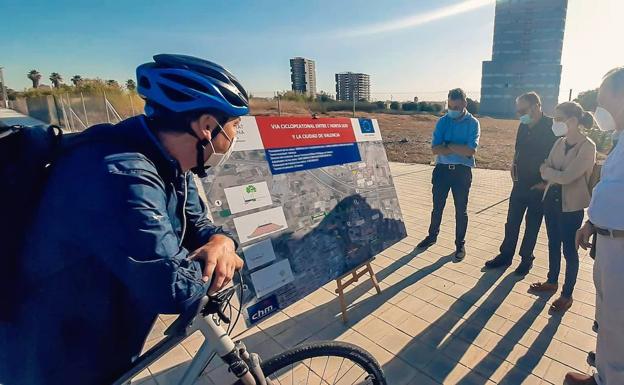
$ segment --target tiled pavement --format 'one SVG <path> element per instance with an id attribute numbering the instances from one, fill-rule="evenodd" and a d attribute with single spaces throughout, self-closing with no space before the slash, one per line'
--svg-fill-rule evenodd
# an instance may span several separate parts
<path id="1" fill-rule="evenodd" d="M 507 271 L 482 272 L 483 262 L 496 254 L 504 232 L 508 196 L 511 186 L 509 174 L 503 171 L 475 170 L 470 198 L 466 260 L 454 264 L 449 256 L 453 252 L 454 229 L 454 210 L 450 196 L 438 243 L 425 252 L 418 254 L 413 249 L 427 231 L 431 206 L 431 166 L 393 163 L 392 170 L 409 236 L 377 257 L 374 264 L 382 289 L 382 295 L 376 295 L 367 281 L 348 291 L 350 322 L 344 326 L 339 317 L 339 306 L 333 282 L 269 319 L 243 333 L 243 338 L 249 349 L 266 358 L 306 340 L 340 340 L 357 344 L 372 353 L 383 366 L 390 385 L 471 384 L 562 384 L 565 373 L 571 370 L 589 372 L 585 354 L 595 346 L 595 335 L 591 330 L 594 313 L 594 292 L 591 261 L 583 251 L 573 307 L 563 316 L 550 316 L 547 309 L 554 298 L 542 298 L 526 293 L 530 283 L 545 279 L 547 271 L 547 242 L 544 227 L 537 245 L 535 267 L 526 278 L 519 280 L 511 273 L 518 261 Z M 175 384 L 190 357 L 196 352 L 203 338 L 195 334 L 140 375 L 134 382 L 146 385 Z M 208 368 L 200 383 L 212 385 L 231 384 L 224 367 L 217 359 Z M 154 345 L 162 335 L 162 331 L 175 317 L 161 315 L 146 346 Z M 244 332 L 240 326 L 235 333 Z"/>

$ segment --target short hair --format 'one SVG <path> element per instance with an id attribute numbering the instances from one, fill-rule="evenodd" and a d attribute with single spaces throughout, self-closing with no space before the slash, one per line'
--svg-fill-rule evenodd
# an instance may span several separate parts
<path id="1" fill-rule="evenodd" d="M 610 87 L 614 94 L 618 95 L 619 94 L 624 94 L 624 67 L 618 67 L 609 71 L 603 78 L 603 84 L 609 84 Z"/>
<path id="2" fill-rule="evenodd" d="M 542 105 L 540 96 L 535 92 L 531 91 L 523 94 L 518 97 L 517 100 L 522 100 L 530 104 L 531 105 L 535 105 L 540 106 Z"/>
<path id="3" fill-rule="evenodd" d="M 450 90 L 448 94 L 448 99 L 451 100 L 460 100 L 467 101 L 466 94 L 461 88 L 456 88 L 451 90 Z"/>

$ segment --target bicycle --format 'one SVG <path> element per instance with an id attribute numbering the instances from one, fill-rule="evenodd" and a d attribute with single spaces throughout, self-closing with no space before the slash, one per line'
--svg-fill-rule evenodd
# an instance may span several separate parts
<path id="1" fill-rule="evenodd" d="M 371 354 L 353 344 L 330 341 L 324 342 L 304 343 L 264 361 L 256 354 L 249 352 L 242 341 L 233 341 L 229 335 L 240 318 L 240 305 L 234 324 L 225 313 L 225 308 L 229 305 L 230 317 L 232 314 L 230 302 L 236 291 L 236 287 L 240 287 L 240 300 L 243 296 L 243 285 L 235 285 L 213 296 L 205 295 L 193 310 L 179 316 L 164 332 L 165 338 L 138 358 L 131 369 L 122 375 L 113 385 L 122 385 L 129 384 L 131 379 L 196 331 L 200 331 L 204 337 L 204 341 L 184 373 L 179 385 L 192 385 L 202 374 L 216 354 L 226 363 L 236 385 L 327 384 L 354 385 L 387 385 L 383 372 L 379 364 Z M 222 322 L 230 325 L 226 331 L 220 326 Z"/>

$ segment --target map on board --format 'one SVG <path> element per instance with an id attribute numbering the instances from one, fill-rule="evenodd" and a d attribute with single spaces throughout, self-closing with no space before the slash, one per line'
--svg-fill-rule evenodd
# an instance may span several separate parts
<path id="1" fill-rule="evenodd" d="M 269 117 L 243 117 L 234 150 L 228 163 L 202 180 L 210 213 L 215 223 L 232 232 L 240 244 L 245 264 L 242 274 L 246 287 L 243 312 L 248 324 L 253 324 L 286 307 L 361 264 L 406 236 L 406 231 L 377 121 L 368 119 L 333 118 Z"/>

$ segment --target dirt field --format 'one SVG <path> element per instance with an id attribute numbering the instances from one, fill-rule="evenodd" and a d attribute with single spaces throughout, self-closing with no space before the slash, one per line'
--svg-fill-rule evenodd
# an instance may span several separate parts
<path id="1" fill-rule="evenodd" d="M 400 115 L 381 113 L 370 114 L 358 111 L 357 117 L 368 117 L 377 119 L 381 128 L 387 154 L 390 161 L 413 163 L 430 163 L 433 159 L 430 148 L 432 132 L 438 117 L 430 115 Z M 515 120 L 504 120 L 485 117 L 479 119 L 481 126 L 481 132 L 480 147 L 477 153 L 477 167 L 491 169 L 509 169 L 514 153 L 513 147 L 517 128 L 519 123 Z M 253 99 L 251 107 L 253 115 L 277 115 L 277 105 L 274 101 Z M 282 115 L 304 115 L 311 116 L 304 104 L 294 102 L 282 101 L 281 105 Z M 321 114 L 318 116 L 335 117 L 341 116 L 352 117 L 350 112 L 332 112 L 327 114 Z"/>

